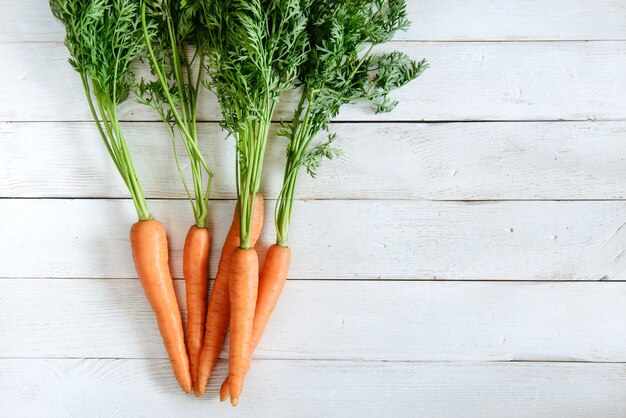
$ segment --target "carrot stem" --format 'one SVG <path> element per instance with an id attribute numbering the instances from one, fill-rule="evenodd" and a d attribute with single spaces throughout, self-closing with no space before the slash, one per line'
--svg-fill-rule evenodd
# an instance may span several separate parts
<path id="1" fill-rule="evenodd" d="M 107 150 L 130 193 L 137 212 L 139 221 L 152 220 L 153 216 L 149 210 L 148 206 L 129 151 L 117 117 L 115 100 L 109 99 L 103 92 L 99 92 L 96 88 L 93 92 L 89 85 L 88 77 L 86 73 L 81 73 L 81 78 L 87 101 L 95 123 Z M 99 112 L 97 112 L 93 102 L 92 93 L 96 100 Z"/>
<path id="2" fill-rule="evenodd" d="M 197 112 L 197 105 L 204 72 L 204 51 L 199 51 L 202 45 L 198 42 L 191 62 L 186 55 L 185 45 L 192 42 L 192 36 L 187 33 L 181 33 L 173 19 L 179 6 L 177 2 L 150 3 L 152 13 L 159 17 L 153 21 L 148 22 L 146 1 L 141 1 L 141 27 L 152 71 L 156 75 L 158 87 L 152 82 L 141 82 L 138 92 L 142 102 L 155 108 L 166 125 L 170 129 L 176 164 L 194 213 L 197 228 L 204 228 L 207 222 L 208 206 L 213 176 L 213 171 L 206 162 L 198 147 Z M 172 126 L 175 126 L 180 136 L 189 158 L 193 190 L 193 198 L 187 186 L 175 148 L 175 136 Z M 198 56 L 201 62 L 194 78 L 192 64 Z M 155 24 L 159 26 L 160 31 L 149 31 L 149 27 Z M 153 47 L 153 42 L 159 45 L 158 54 Z"/>

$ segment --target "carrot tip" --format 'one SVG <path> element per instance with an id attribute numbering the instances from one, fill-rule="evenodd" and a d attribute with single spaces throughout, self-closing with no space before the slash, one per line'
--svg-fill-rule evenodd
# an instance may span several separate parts
<path id="1" fill-rule="evenodd" d="M 199 390 L 195 390 L 194 388 L 194 393 L 196 397 L 200 397 L 202 395 Z"/>
<path id="2" fill-rule="evenodd" d="M 237 406 L 238 402 L 238 398 L 236 397 L 231 397 L 231 400 L 230 401 L 232 406 L 235 407 Z"/>
<path id="3" fill-rule="evenodd" d="M 206 390 L 206 386 L 199 385 L 197 388 L 194 388 L 194 393 L 195 391 L 196 396 L 200 396 L 204 395 Z"/>

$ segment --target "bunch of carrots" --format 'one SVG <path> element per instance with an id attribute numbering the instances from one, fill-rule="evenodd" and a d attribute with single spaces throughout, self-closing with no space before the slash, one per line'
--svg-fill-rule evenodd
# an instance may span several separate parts
<path id="1" fill-rule="evenodd" d="M 418 77 L 427 67 L 426 61 L 414 61 L 399 51 L 376 53 L 376 46 L 391 40 L 396 32 L 408 28 L 405 0 L 153 0 L 49 0 L 53 14 L 64 23 L 71 66 L 79 73 L 93 119 L 113 162 L 127 186 L 139 218 L 130 230 L 130 241 L 137 274 L 154 314 L 176 378 L 183 390 L 203 396 L 230 329 L 228 376 L 220 388 L 220 399 L 237 405 L 254 351 L 262 337 L 287 278 L 291 257 L 288 235 L 295 200 L 297 179 L 303 167 L 314 178 L 322 160 L 336 157 L 342 152 L 334 146 L 335 135 L 319 139 L 343 105 L 362 100 L 372 101 L 378 113 L 392 110 L 397 103 L 388 97 L 390 92 Z M 168 264 L 168 244 L 164 227 L 151 214 L 120 123 L 118 109 L 132 95 L 141 103 L 154 109 L 164 124 L 172 142 L 173 157 L 195 218 L 184 243 L 183 260 L 187 308 L 186 333 Z M 197 108 L 205 89 L 216 96 L 222 112 L 222 128 L 234 139 L 237 201 L 232 223 L 223 246 L 215 280 L 209 297 L 208 263 L 211 235 L 207 225 L 213 172 L 201 150 Z M 276 243 L 270 246 L 261 270 L 255 247 L 264 223 L 264 202 L 260 188 L 267 142 L 272 139 L 271 125 L 280 100 L 286 91 L 298 97 L 290 122 L 284 122 L 276 135 L 287 139 L 283 183 L 274 208 Z M 150 76 L 138 77 L 134 69 L 138 62 L 149 65 Z M 189 165 L 180 164 L 179 145 L 183 146 Z"/>

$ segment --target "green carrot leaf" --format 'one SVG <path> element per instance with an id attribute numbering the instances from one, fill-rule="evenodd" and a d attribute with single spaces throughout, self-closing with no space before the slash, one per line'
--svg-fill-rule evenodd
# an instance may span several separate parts
<path id="1" fill-rule="evenodd" d="M 132 88 L 135 84 L 133 65 L 140 57 L 144 50 L 138 1 L 128 0 L 50 0 L 51 12 L 64 24 L 66 32 L 65 44 L 70 54 L 69 63 L 80 74 L 90 110 L 103 141 L 114 163 L 130 192 L 140 220 L 152 219 L 152 215 L 149 211 L 118 117 L 118 106 L 127 99 Z"/>

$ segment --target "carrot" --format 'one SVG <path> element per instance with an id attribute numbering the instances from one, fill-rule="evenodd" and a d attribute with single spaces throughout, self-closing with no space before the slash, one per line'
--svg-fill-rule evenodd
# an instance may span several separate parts
<path id="1" fill-rule="evenodd" d="M 291 251 L 289 247 L 285 247 L 274 244 L 268 250 L 258 286 L 258 292 L 253 325 L 253 329 L 249 353 L 246 365 L 246 371 L 250 368 L 252 354 L 258 345 L 263 335 L 270 318 L 278 301 L 286 280 L 291 258 Z M 229 380 L 227 377 L 220 390 L 220 400 L 223 401 L 229 396 Z"/>
<path id="2" fill-rule="evenodd" d="M 208 279 L 208 254 L 210 242 L 210 231 L 206 228 L 210 193 L 213 179 L 213 172 L 198 148 L 199 140 L 196 115 L 204 71 L 202 63 L 205 52 L 201 43 L 193 42 L 197 37 L 189 28 L 193 26 L 194 14 L 190 8 L 183 12 L 185 2 L 156 2 L 140 1 L 141 26 L 147 59 L 150 65 L 150 77 L 142 78 L 136 89 L 138 101 L 154 109 L 166 125 L 173 147 L 174 160 L 195 217 L 195 225 L 191 227 L 187 235 L 183 255 L 183 267 L 185 279 L 188 315 L 187 330 L 187 341 L 190 358 L 192 382 L 195 390 L 198 377 L 198 365 L 203 342 L 207 303 Z M 179 161 L 176 144 L 178 140 L 182 141 L 188 156 L 188 163 L 183 167 Z M 189 187 L 184 172 L 189 169 L 193 187 Z M 195 50 L 192 59 L 188 55 L 190 48 Z"/>
<path id="3" fill-rule="evenodd" d="M 198 378 L 198 368 L 200 353 L 202 349 L 205 330 L 205 321 L 207 310 L 208 276 L 208 270 L 210 239 L 210 231 L 206 228 L 199 228 L 194 224 L 189 230 L 186 238 L 183 253 L 183 270 L 185 279 L 187 308 L 187 345 L 189 352 L 192 382 L 195 389 Z"/>
<path id="4" fill-rule="evenodd" d="M 231 256 L 235 248 L 239 247 L 239 212 L 238 207 L 235 212 L 231 226 L 223 247 L 216 277 L 209 302 L 205 330 L 204 342 L 199 362 L 197 387 L 195 389 L 197 396 L 205 393 L 207 384 L 222 349 L 230 317 L 230 304 L 228 284 Z M 257 193 L 253 211 L 251 244 L 255 244 L 259 237 L 262 229 L 264 216 L 264 201 L 261 193 Z"/>
<path id="5" fill-rule="evenodd" d="M 254 316 L 258 289 L 258 257 L 254 248 L 236 248 L 232 253 L 229 279 L 230 311 L 231 318 L 230 325 L 229 380 L 229 391 L 231 395 L 231 405 L 236 406 L 243 387 L 243 382 L 247 369 L 247 360 L 250 354 Z"/>
<path id="6" fill-rule="evenodd" d="M 335 134 L 329 135 L 328 140 L 321 142 L 315 140 L 320 132 L 327 129 L 330 122 L 338 113 L 341 106 L 359 99 L 367 99 L 375 103 L 378 112 L 389 111 L 398 103 L 388 97 L 390 92 L 418 77 L 427 67 L 426 61 L 415 62 L 406 54 L 396 51 L 384 54 L 374 54 L 371 46 L 388 41 L 397 30 L 406 29 L 407 24 L 404 0 L 383 6 L 372 0 L 364 0 L 341 2 L 321 0 L 309 9 L 307 29 L 310 43 L 305 65 L 300 66 L 298 76 L 301 83 L 300 99 L 292 117 L 292 122 L 284 124 L 279 135 L 288 138 L 283 184 L 276 203 L 274 217 L 277 238 L 276 244 L 269 249 L 259 286 L 250 356 L 260 340 L 284 285 L 290 261 L 290 251 L 288 247 L 288 235 L 293 212 L 298 174 L 303 167 L 314 178 L 324 158 L 331 159 L 342 154 L 333 145 Z M 220 394 L 223 399 L 228 396 L 227 389 L 231 390 L 231 400 L 239 394 L 232 393 L 233 383 L 224 384 Z M 342 37 L 335 37 L 337 28 L 341 28 Z M 367 41 L 372 44 L 369 49 L 364 48 Z M 251 356 L 245 366 L 249 369 Z"/>
<path id="7" fill-rule="evenodd" d="M 301 2 L 260 0 L 256 2 L 210 2 L 211 6 L 202 8 L 200 20 L 204 27 L 203 35 L 213 52 L 207 56 L 206 66 L 211 79 L 211 89 L 225 106 L 221 107 L 223 119 L 222 127 L 234 138 L 236 146 L 236 178 L 239 215 L 239 244 L 232 254 L 229 282 L 231 339 L 229 361 L 231 404 L 236 405 L 242 387 L 252 330 L 258 285 L 258 258 L 253 248 L 252 231 L 255 195 L 260 189 L 265 155 L 274 114 L 282 94 L 300 84 L 296 74 L 307 56 L 309 41 L 306 31 L 308 6 Z"/>
<path id="8" fill-rule="evenodd" d="M 148 300 L 156 315 L 158 326 L 171 362 L 175 377 L 184 391 L 188 393 L 192 388 L 192 383 L 188 358 L 185 343 L 182 319 L 174 290 L 173 284 L 168 265 L 168 245 L 165 231 L 161 223 L 155 220 L 138 221 L 131 227 L 130 234 L 133 258 L 138 276 Z"/>
<path id="9" fill-rule="evenodd" d="M 259 289 L 255 313 L 253 329 L 253 335 L 251 343 L 252 351 L 256 348 L 262 337 L 271 316 L 281 294 L 287 277 L 291 256 L 291 251 L 288 247 L 284 247 L 274 244 L 269 249 L 267 254 L 259 283 Z"/>
<path id="10" fill-rule="evenodd" d="M 108 0 L 93 2 L 68 2 L 64 0 L 50 0 L 50 6 L 54 16 L 63 22 L 66 30 L 65 44 L 71 56 L 69 62 L 80 75 L 86 99 L 97 129 L 113 163 L 129 191 L 138 216 L 138 222 L 131 227 L 130 234 L 133 257 L 140 282 L 156 316 L 158 326 L 164 342 L 176 377 L 183 390 L 189 392 L 192 386 L 181 315 L 175 295 L 168 264 L 168 248 L 166 234 L 161 224 L 154 220 L 147 203 L 119 118 L 118 106 L 127 99 L 132 88 L 138 84 L 134 71 L 134 62 L 143 55 L 145 42 L 138 25 L 141 20 L 140 2 L 123 2 Z M 147 31 L 152 32 L 156 29 L 152 26 Z"/>

